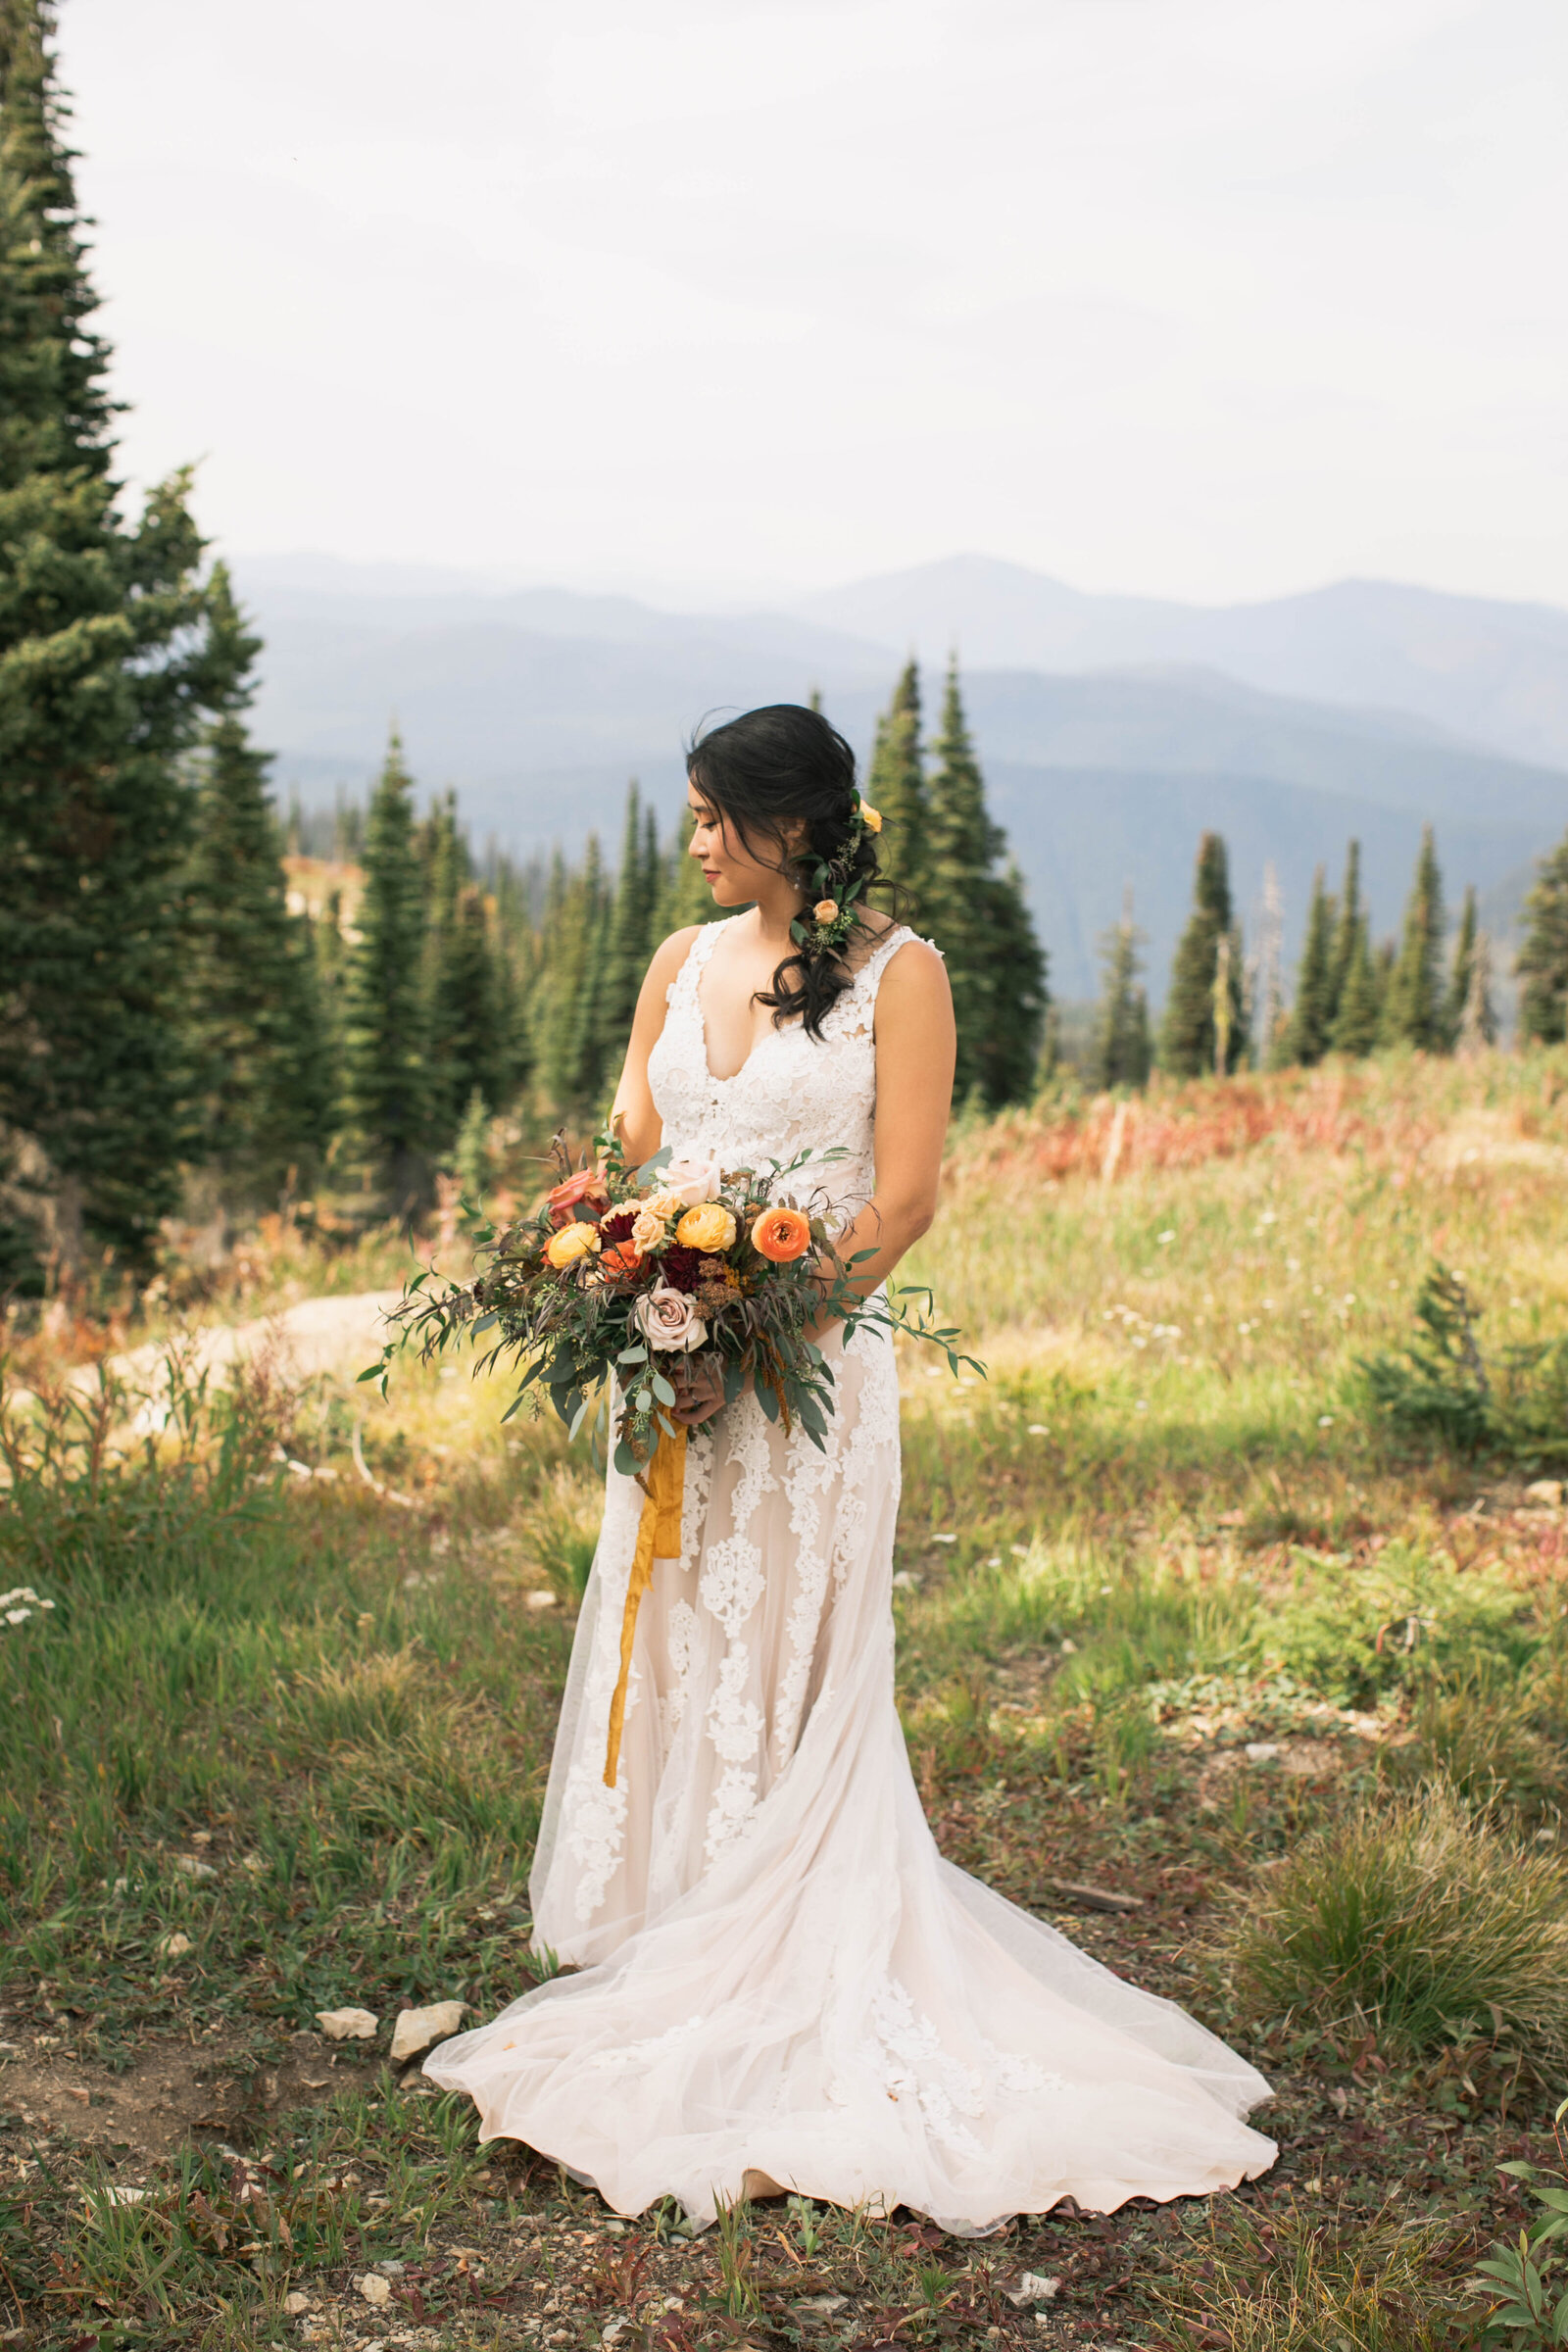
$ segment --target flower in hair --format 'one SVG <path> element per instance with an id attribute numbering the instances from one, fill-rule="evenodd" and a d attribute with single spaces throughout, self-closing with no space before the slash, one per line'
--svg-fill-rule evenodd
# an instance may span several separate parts
<path id="1" fill-rule="evenodd" d="M 837 901 L 831 898 L 824 898 L 812 907 L 812 920 L 819 926 L 825 926 L 834 922 L 838 917 L 840 910 Z"/>
<path id="2" fill-rule="evenodd" d="M 881 832 L 883 820 L 881 814 L 875 808 L 861 800 L 858 806 L 858 812 L 863 825 L 875 835 Z"/>

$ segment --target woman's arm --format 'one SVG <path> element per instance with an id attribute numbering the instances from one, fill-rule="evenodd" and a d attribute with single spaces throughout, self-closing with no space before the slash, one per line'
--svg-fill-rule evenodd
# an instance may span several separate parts
<path id="1" fill-rule="evenodd" d="M 910 941 L 893 955 L 882 977 L 875 1007 L 876 1106 L 874 1128 L 875 1192 L 872 1199 L 838 1238 L 835 1250 L 844 1264 L 860 1250 L 875 1252 L 848 1276 L 852 1287 L 862 1298 L 887 1279 L 910 1247 L 927 1230 L 935 1214 L 956 1063 L 956 1033 L 950 987 L 942 957 L 923 941 Z"/>
<path id="2" fill-rule="evenodd" d="M 648 1083 L 648 1059 L 663 1028 L 667 1010 L 667 992 L 698 933 L 693 925 L 670 936 L 656 950 L 640 991 L 627 1052 L 612 1111 L 612 1129 L 619 1134 L 627 1165 L 634 1170 L 655 1154 L 662 1141 L 662 1123 Z"/>

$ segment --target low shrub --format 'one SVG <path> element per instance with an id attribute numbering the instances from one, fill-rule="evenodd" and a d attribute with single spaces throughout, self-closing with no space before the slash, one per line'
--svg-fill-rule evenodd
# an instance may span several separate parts
<path id="1" fill-rule="evenodd" d="M 1516 1677 L 1542 1648 L 1543 1633 L 1531 1602 L 1500 1578 L 1473 1572 L 1462 1575 L 1405 1543 L 1387 1545 L 1371 1566 L 1357 1566 L 1316 1553 L 1298 1551 L 1294 1592 L 1276 1598 L 1263 1638 L 1267 1659 L 1341 1704 L 1363 1705 L 1384 1693 L 1439 1673 L 1463 1673 L 1484 1664 Z"/>
<path id="2" fill-rule="evenodd" d="M 1430 1268 L 1415 1301 L 1416 1333 L 1401 1350 L 1361 1360 L 1360 1367 L 1372 1404 L 1395 1430 L 1468 1456 L 1494 1452 L 1534 1468 L 1568 1460 L 1568 1336 L 1543 1343 L 1509 1347 L 1489 1357 L 1479 1337 L 1482 1311 L 1461 1275 L 1438 1263 Z"/>
<path id="3" fill-rule="evenodd" d="M 1413 2055 L 1464 2038 L 1509 2038 L 1532 2071 L 1549 2076 L 1568 2065 L 1568 1874 L 1554 1857 L 1520 1843 L 1446 1783 L 1436 1783 L 1381 1805 L 1369 1801 L 1305 1839 L 1292 1854 L 1263 1873 L 1227 1937 L 1239 1990 L 1257 2014 L 1307 2016 L 1330 2030 L 1373 2031 L 1391 2054 Z"/>

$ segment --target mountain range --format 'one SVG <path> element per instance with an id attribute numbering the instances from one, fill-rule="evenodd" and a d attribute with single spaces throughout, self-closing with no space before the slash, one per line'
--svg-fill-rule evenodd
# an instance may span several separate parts
<path id="1" fill-rule="evenodd" d="M 1207 825 L 1226 833 L 1240 911 L 1250 913 L 1271 861 L 1285 891 L 1288 950 L 1297 940 L 1314 864 L 1338 871 L 1349 834 L 1362 839 L 1369 898 L 1380 926 L 1396 921 L 1424 819 L 1435 822 L 1450 890 L 1474 880 L 1495 927 L 1508 927 L 1536 858 L 1568 827 L 1568 612 L 1366 581 L 1261 604 L 1215 609 L 1081 593 L 1018 566 L 966 556 L 801 600 L 790 611 L 674 613 L 632 599 L 545 588 L 503 590 L 450 576 L 311 559 L 237 562 L 235 579 L 267 641 L 255 729 L 277 754 L 277 783 L 310 804 L 364 790 L 395 718 L 422 787 L 456 785 L 471 831 L 523 855 L 615 831 L 627 776 L 635 774 L 671 818 L 681 790 L 683 740 L 707 717 L 820 689 L 826 710 L 863 755 L 901 660 L 918 653 L 934 699 L 948 648 L 960 650 L 967 706 L 996 812 L 1024 872 L 1062 997 L 1094 993 L 1097 944 L 1131 886 L 1157 1000 L 1187 904 L 1197 834 Z"/>

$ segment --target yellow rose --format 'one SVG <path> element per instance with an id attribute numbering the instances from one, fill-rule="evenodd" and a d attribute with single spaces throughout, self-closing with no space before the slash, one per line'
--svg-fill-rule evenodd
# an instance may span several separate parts
<path id="1" fill-rule="evenodd" d="M 675 1228 L 675 1240 L 684 1247 L 710 1253 L 724 1252 L 734 1245 L 737 1231 L 736 1221 L 731 1211 L 720 1203 L 710 1201 L 689 1209 Z"/>
<path id="2" fill-rule="evenodd" d="M 874 834 L 879 833 L 882 828 L 883 819 L 879 811 L 862 800 L 859 812 L 863 824 Z"/>
<path id="3" fill-rule="evenodd" d="M 562 1227 L 553 1234 L 545 1250 L 546 1260 L 557 1270 L 565 1270 L 587 1255 L 597 1253 L 601 1247 L 601 1236 L 596 1225 L 579 1220 Z"/>
<path id="4" fill-rule="evenodd" d="M 631 1232 L 632 1245 L 640 1251 L 647 1252 L 660 1247 L 665 1239 L 666 1227 L 664 1216 L 657 1212 L 652 1204 L 638 1211 Z"/>
<path id="5" fill-rule="evenodd" d="M 677 1192 L 662 1190 L 650 1196 L 643 1204 L 643 1211 L 656 1217 L 664 1223 L 679 1215 L 687 1204 Z"/>

